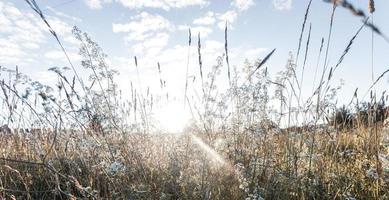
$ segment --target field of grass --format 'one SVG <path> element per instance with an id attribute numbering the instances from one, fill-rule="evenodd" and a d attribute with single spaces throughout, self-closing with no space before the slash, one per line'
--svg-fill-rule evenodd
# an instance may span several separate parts
<path id="1" fill-rule="evenodd" d="M 8 198 L 12 195 L 19 198 L 46 199 L 58 198 L 137 199 L 311 199 L 387 199 L 389 190 L 388 151 L 389 142 L 388 131 L 382 133 L 379 148 L 367 129 L 358 129 L 346 131 L 332 132 L 321 130 L 317 132 L 313 154 L 311 151 L 310 132 L 279 132 L 269 129 L 263 137 L 248 130 L 241 130 L 235 134 L 229 131 L 223 133 L 211 132 L 207 134 L 192 129 L 184 134 L 176 135 L 111 134 L 107 136 L 93 136 L 75 131 L 61 131 L 54 148 L 49 155 L 53 132 L 43 130 L 28 134 L 19 133 L 10 137 L 1 139 L 1 153 L 6 159 L 2 159 L 1 172 L 2 195 Z M 379 150 L 379 158 L 374 157 Z"/>
<path id="2" fill-rule="evenodd" d="M 369 21 L 368 14 L 357 9 L 346 0 L 323 4 L 334 8 L 329 22 L 329 35 L 321 43 L 319 59 L 325 64 L 319 68 L 318 83 L 310 98 L 303 99 L 301 94 L 306 56 L 309 48 L 310 30 L 306 27 L 311 4 L 307 3 L 297 52 L 291 53 L 284 71 L 279 72 L 275 78 L 268 75 L 266 64 L 276 50 L 271 51 L 263 58 L 254 63 L 245 64 L 242 72 L 229 65 L 227 30 L 224 56 L 217 58 L 218 63 L 209 74 L 202 74 L 201 39 L 197 40 L 201 88 L 190 88 L 186 77 L 185 105 L 191 112 L 192 119 L 182 132 L 168 133 L 159 129 L 152 113 L 159 97 L 130 88 L 131 99 L 123 99 L 115 81 L 116 72 L 106 63 L 104 51 L 86 34 L 74 26 L 73 33 L 81 45 L 82 67 L 90 73 L 89 80 L 83 80 L 75 64 L 69 59 L 69 68 L 51 68 L 58 78 L 58 83 L 53 86 L 48 86 L 31 79 L 18 70 L 1 68 L 1 78 L 8 77 L 0 82 L 1 92 L 0 124 L 6 124 L 0 128 L 0 199 L 193 199 L 245 199 L 249 200 L 274 199 L 389 199 L 389 132 L 387 96 L 374 93 L 374 87 L 389 71 L 384 71 L 369 88 L 370 102 L 359 102 L 357 90 L 349 105 L 339 108 L 334 101 L 339 88 L 331 81 L 362 29 L 369 29 L 379 37 L 386 38 L 385 34 Z M 334 67 L 326 65 L 330 45 L 334 12 L 344 12 L 350 11 L 363 20 L 361 27 L 351 39 Z M 67 55 L 60 38 L 47 22 L 44 14 L 33 0 L 25 0 L 39 16 Z M 222 70 L 228 70 L 229 88 L 224 91 L 217 88 L 215 82 Z M 188 94 L 195 91 L 198 98 L 190 98 Z M 371 12 L 374 3 L 370 1 Z M 189 45 L 195 45 L 190 38 Z M 161 77 L 161 89 L 164 81 Z M 134 61 L 137 66 L 137 57 Z"/>

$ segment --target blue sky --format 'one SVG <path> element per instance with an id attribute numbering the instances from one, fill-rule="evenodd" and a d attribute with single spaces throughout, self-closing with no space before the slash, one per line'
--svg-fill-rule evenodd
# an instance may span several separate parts
<path id="1" fill-rule="evenodd" d="M 138 56 L 141 78 L 144 84 L 156 90 L 158 86 L 157 62 L 161 63 L 164 78 L 168 80 L 168 88 L 172 95 L 182 96 L 183 91 L 188 50 L 187 43 L 187 33 L 189 26 L 192 30 L 193 44 L 197 42 L 196 36 L 199 31 L 202 39 L 204 66 L 205 72 L 209 72 L 217 57 L 224 53 L 224 23 L 228 23 L 229 37 L 230 61 L 239 69 L 245 59 L 253 60 L 264 57 L 273 47 L 278 49 L 267 65 L 272 76 L 284 68 L 289 52 L 293 51 L 295 55 L 304 14 L 308 0 L 235 0 L 231 1 L 217 0 L 213 1 L 207 0 L 146 0 L 37 0 L 37 2 L 60 37 L 76 66 L 80 68 L 77 43 L 71 34 L 72 25 L 76 25 L 100 44 L 109 57 L 108 62 L 121 73 L 117 80 L 122 88 L 128 88 L 130 80 L 136 81 L 136 74 L 133 57 Z M 20 71 L 46 83 L 53 83 L 57 78 L 46 69 L 55 66 L 67 66 L 65 59 L 54 39 L 49 35 L 47 30 L 25 2 L 20 0 L 1 0 L 0 5 L 0 66 L 11 68 L 18 64 Z M 334 83 L 338 84 L 342 78 L 345 84 L 340 96 L 340 102 L 348 102 L 357 86 L 363 94 L 372 82 L 371 73 L 371 31 L 367 28 L 362 31 L 334 78 Z M 320 42 L 323 36 L 326 40 L 332 6 L 319 0 L 313 0 L 308 20 L 312 25 L 311 46 L 308 57 L 304 84 L 310 90 L 304 91 L 304 95 L 310 95 Z M 353 35 L 361 25 L 361 21 L 347 10 L 340 8 L 336 12 L 332 40 L 329 55 L 330 66 L 334 66 Z M 389 44 L 379 37 L 375 35 L 374 52 L 374 67 L 375 77 L 389 67 Z M 389 33 L 389 24 L 387 24 L 389 1 L 376 1 L 376 11 L 373 16 L 374 22 L 384 33 Z M 196 45 L 192 46 L 189 59 L 190 75 L 198 75 Z M 349 1 L 367 12 L 368 0 L 360 1 Z M 388 79 L 387 77 L 377 86 L 377 90 L 381 91 L 389 86 Z M 307 35 L 305 31 L 303 45 Z"/>

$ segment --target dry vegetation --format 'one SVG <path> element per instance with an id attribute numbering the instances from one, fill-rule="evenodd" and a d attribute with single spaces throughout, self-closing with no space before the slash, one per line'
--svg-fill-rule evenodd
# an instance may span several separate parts
<path id="1" fill-rule="evenodd" d="M 371 87 L 370 102 L 359 103 L 357 90 L 349 105 L 338 110 L 333 101 L 339 88 L 330 81 L 362 29 L 371 30 L 378 36 L 386 38 L 375 25 L 370 23 L 366 14 L 355 8 L 346 1 L 337 1 L 332 4 L 322 4 L 333 6 L 328 37 L 322 40 L 318 62 L 323 63 L 319 80 L 311 97 L 303 100 L 301 94 L 305 63 L 308 53 L 311 28 L 307 29 L 311 1 L 307 6 L 296 56 L 291 55 L 284 70 L 274 78 L 269 77 L 265 65 L 275 50 L 254 64 L 246 63 L 241 71 L 229 66 L 228 56 L 221 57 L 206 77 L 203 73 L 200 36 L 196 45 L 189 39 L 189 44 L 198 46 L 200 79 L 202 84 L 196 99 L 188 97 L 191 89 L 186 80 L 185 103 L 191 109 L 194 119 L 184 132 L 179 134 L 159 134 L 159 130 L 154 125 L 151 113 L 158 97 L 130 88 L 131 99 L 123 99 L 114 81 L 115 73 L 105 61 L 106 56 L 98 45 L 92 41 L 88 35 L 75 27 L 73 32 L 80 45 L 80 54 L 83 58 L 82 67 L 91 73 L 88 80 L 83 80 L 78 74 L 78 66 L 69 61 L 69 68 L 50 68 L 58 76 L 58 82 L 53 88 L 30 79 L 19 71 L 1 68 L 2 77 L 9 77 L 0 83 L 2 90 L 0 96 L 2 103 L 1 123 L 9 125 L 0 128 L 0 199 L 257 199 L 389 199 L 389 130 L 383 125 L 388 112 L 386 101 L 388 96 L 376 96 L 374 86 L 386 73 L 382 74 Z M 346 11 L 337 7 L 344 7 L 363 19 L 361 27 L 351 38 L 335 66 L 327 65 L 334 13 Z M 215 82 L 222 70 L 227 70 L 230 87 L 227 91 L 218 91 Z M 33 0 L 25 0 L 42 19 L 62 48 L 59 37 L 46 21 L 45 16 Z M 224 55 L 228 55 L 227 27 Z M 374 3 L 370 0 L 370 11 L 374 12 Z M 167 81 L 161 77 L 161 90 Z M 270 102 L 277 102 L 277 108 Z"/>

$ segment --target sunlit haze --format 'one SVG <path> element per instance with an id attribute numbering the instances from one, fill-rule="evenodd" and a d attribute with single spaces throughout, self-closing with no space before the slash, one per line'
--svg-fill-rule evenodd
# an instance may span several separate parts
<path id="1" fill-rule="evenodd" d="M 220 200 L 249 200 L 367 199 L 382 200 L 389 198 L 389 0 L 0 0 L 0 199 L 43 199 Z"/>

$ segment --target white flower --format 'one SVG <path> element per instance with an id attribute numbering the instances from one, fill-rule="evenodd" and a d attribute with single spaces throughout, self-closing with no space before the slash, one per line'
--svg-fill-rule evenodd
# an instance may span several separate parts
<path id="1" fill-rule="evenodd" d="M 121 163 L 118 161 L 113 162 L 108 168 L 107 171 L 108 173 L 113 175 L 119 172 L 124 170 L 125 166 Z"/>
<path id="2" fill-rule="evenodd" d="M 378 177 L 378 173 L 377 173 L 376 169 L 370 168 L 370 169 L 366 171 L 366 175 L 368 178 L 372 178 L 372 179 L 376 180 L 380 177 Z"/>
<path id="3" fill-rule="evenodd" d="M 216 150 L 222 150 L 226 148 L 227 144 L 228 143 L 224 140 L 220 138 L 219 138 L 215 140 L 214 145 Z"/>

